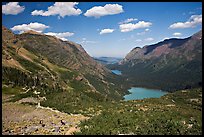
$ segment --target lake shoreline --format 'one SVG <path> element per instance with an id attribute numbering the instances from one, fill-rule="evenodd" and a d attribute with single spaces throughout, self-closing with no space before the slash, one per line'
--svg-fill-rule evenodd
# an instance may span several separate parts
<path id="1" fill-rule="evenodd" d="M 143 87 L 132 87 L 128 89 L 128 93 L 127 94 L 123 96 L 123 100 L 125 101 L 132 100 L 139 100 L 147 98 L 159 98 L 164 95 L 168 94 L 170 92 L 163 91 L 160 89 L 154 89 Z"/>

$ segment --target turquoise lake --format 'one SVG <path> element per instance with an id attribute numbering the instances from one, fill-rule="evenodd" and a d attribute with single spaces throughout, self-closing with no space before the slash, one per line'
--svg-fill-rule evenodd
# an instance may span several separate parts
<path id="1" fill-rule="evenodd" d="M 113 73 L 117 75 L 122 75 L 122 72 L 118 70 L 111 70 L 112 72 Z"/>
<path id="2" fill-rule="evenodd" d="M 125 95 L 124 97 L 126 101 L 129 100 L 137 100 L 147 98 L 158 98 L 168 93 L 160 90 L 151 89 L 136 87 L 132 87 L 132 88 L 128 90 L 131 94 Z"/>

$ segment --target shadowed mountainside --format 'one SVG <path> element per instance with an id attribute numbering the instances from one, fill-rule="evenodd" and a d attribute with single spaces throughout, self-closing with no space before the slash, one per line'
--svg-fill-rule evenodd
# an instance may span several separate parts
<path id="1" fill-rule="evenodd" d="M 145 46 L 142 48 L 137 47 L 132 50 L 126 56 L 123 60 L 116 64 L 112 65 L 108 65 L 109 68 L 114 69 L 118 69 L 122 71 L 124 77 L 128 83 L 132 83 L 132 86 L 140 86 L 152 88 L 162 89 L 168 91 L 173 91 L 181 89 L 189 88 L 194 87 L 198 87 L 202 85 L 202 30 L 190 37 L 183 39 L 178 39 L 174 38 L 165 40 L 156 44 Z"/>

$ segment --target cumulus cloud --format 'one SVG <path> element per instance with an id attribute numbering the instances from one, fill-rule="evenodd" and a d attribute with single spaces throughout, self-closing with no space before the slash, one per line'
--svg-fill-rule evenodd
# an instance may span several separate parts
<path id="1" fill-rule="evenodd" d="M 129 18 L 121 22 L 119 22 L 119 24 L 123 24 L 128 23 L 133 21 L 137 21 L 139 19 L 133 18 Z"/>
<path id="2" fill-rule="evenodd" d="M 174 36 L 181 36 L 182 34 L 178 32 L 173 33 Z"/>
<path id="3" fill-rule="evenodd" d="M 115 30 L 113 29 L 104 29 L 100 31 L 101 36 L 102 34 L 111 33 Z"/>
<path id="4" fill-rule="evenodd" d="M 144 28 L 150 27 L 152 24 L 151 22 L 139 21 L 139 22 L 135 24 L 131 23 L 123 24 L 119 25 L 121 33 L 122 32 L 127 32 L 135 30 L 135 29 Z"/>
<path id="5" fill-rule="evenodd" d="M 43 34 L 54 36 L 64 41 L 68 41 L 66 37 L 69 37 L 74 35 L 74 33 L 69 32 L 57 33 L 51 32 L 47 32 L 49 33 L 45 33 Z"/>
<path id="6" fill-rule="evenodd" d="M 117 4 L 107 4 L 103 7 L 104 6 L 97 6 L 93 7 L 90 9 L 85 12 L 87 13 L 84 13 L 85 16 L 90 17 L 100 18 L 102 16 L 111 15 L 118 14 L 124 12 L 124 11 L 121 5 Z"/>
<path id="7" fill-rule="evenodd" d="M 20 2 L 10 2 L 5 5 L 2 5 L 2 13 L 6 15 L 11 14 L 12 15 L 16 15 L 24 11 L 25 7 L 24 6 L 20 6 L 19 3 Z"/>
<path id="8" fill-rule="evenodd" d="M 151 38 L 147 38 L 143 40 L 147 41 L 153 41 L 155 39 Z"/>
<path id="9" fill-rule="evenodd" d="M 18 32 L 22 33 L 26 31 L 32 30 L 40 33 L 42 32 L 47 28 L 49 28 L 49 26 L 47 26 L 47 25 L 36 22 L 34 23 L 27 24 L 17 25 L 11 28 L 12 31 L 20 31 Z"/>
<path id="10" fill-rule="evenodd" d="M 75 2 L 54 2 L 56 3 L 52 6 L 48 7 L 48 10 L 47 11 L 39 10 L 34 10 L 31 14 L 36 16 L 39 15 L 44 16 L 59 15 L 58 17 L 62 17 L 74 15 L 78 15 L 82 13 L 82 11 L 80 9 L 76 8 L 76 5 L 79 3 Z"/>
<path id="11" fill-rule="evenodd" d="M 202 15 L 192 15 L 188 21 L 184 22 L 178 22 L 173 24 L 168 27 L 172 29 L 183 28 L 192 28 L 200 24 L 202 24 Z"/>

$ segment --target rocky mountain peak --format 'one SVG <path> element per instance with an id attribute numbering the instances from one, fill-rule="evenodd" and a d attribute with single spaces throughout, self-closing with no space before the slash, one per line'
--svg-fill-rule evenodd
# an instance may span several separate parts
<path id="1" fill-rule="evenodd" d="M 33 30 L 29 30 L 24 32 L 25 34 L 28 33 L 26 34 L 31 34 L 44 35 L 44 34 Z"/>

